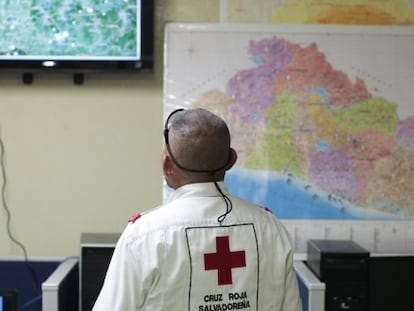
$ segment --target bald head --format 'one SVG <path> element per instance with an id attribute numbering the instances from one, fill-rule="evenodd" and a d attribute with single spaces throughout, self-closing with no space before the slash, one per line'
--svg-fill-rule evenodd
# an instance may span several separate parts
<path id="1" fill-rule="evenodd" d="M 224 177 L 224 172 L 232 166 L 231 159 L 230 135 L 229 130 L 225 122 L 218 116 L 202 108 L 179 111 L 171 117 L 168 127 L 169 128 L 168 137 L 169 145 L 172 156 L 181 167 L 190 171 L 209 171 L 217 173 L 217 178 Z M 192 174 L 201 174 L 192 172 Z"/>

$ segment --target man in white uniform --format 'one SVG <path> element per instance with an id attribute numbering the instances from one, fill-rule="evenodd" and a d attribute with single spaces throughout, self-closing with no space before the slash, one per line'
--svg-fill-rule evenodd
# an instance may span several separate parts
<path id="1" fill-rule="evenodd" d="M 167 310 L 178 311 L 269 310 L 298 311 L 302 310 L 296 277 L 293 267 L 293 253 L 288 233 L 278 220 L 267 210 L 229 194 L 223 182 L 225 173 L 233 166 L 237 158 L 236 151 L 230 147 L 230 135 L 226 124 L 221 118 L 203 109 L 179 110 L 173 112 L 167 119 L 164 131 L 165 145 L 162 156 L 162 164 L 164 177 L 168 185 L 175 190 L 165 204 L 145 213 L 134 215 L 117 243 L 103 286 L 93 310 L 98 311 L 120 311 L 137 310 L 156 311 Z"/>

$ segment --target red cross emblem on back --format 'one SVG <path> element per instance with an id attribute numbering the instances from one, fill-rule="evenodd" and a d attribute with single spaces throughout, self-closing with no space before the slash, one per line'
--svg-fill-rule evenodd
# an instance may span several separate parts
<path id="1" fill-rule="evenodd" d="M 216 238 L 216 253 L 208 253 L 204 254 L 204 262 L 205 270 L 217 270 L 218 276 L 218 285 L 228 285 L 233 284 L 232 275 L 232 269 L 237 268 L 246 267 L 245 251 L 230 251 L 229 240 L 229 236 L 221 236 Z"/>

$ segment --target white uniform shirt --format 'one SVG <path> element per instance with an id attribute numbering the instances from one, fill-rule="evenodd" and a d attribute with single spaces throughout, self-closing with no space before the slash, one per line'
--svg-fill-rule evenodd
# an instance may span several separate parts
<path id="1" fill-rule="evenodd" d="M 229 196 L 223 182 L 219 182 L 220 187 L 232 201 L 233 209 L 220 226 L 217 219 L 226 209 L 223 197 L 219 194 L 213 183 L 202 183 L 185 185 L 172 193 L 167 203 L 142 215 L 137 219 L 129 223 L 118 242 L 105 278 L 104 284 L 94 307 L 93 311 L 125 311 L 134 310 L 157 311 L 169 310 L 174 311 L 269 310 L 302 311 L 295 272 L 292 265 L 293 255 L 290 239 L 286 230 L 269 211 L 233 196 Z"/>

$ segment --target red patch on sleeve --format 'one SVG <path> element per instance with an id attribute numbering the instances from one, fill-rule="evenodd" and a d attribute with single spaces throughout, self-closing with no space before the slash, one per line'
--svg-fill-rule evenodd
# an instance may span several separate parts
<path id="1" fill-rule="evenodd" d="M 264 206 L 264 210 L 265 210 L 270 213 L 273 214 L 273 213 L 269 208 L 265 207 Z"/>
<path id="2" fill-rule="evenodd" d="M 135 214 L 130 217 L 128 222 L 132 222 L 133 223 L 138 219 L 142 216 L 141 215 L 140 213 L 137 213 Z"/>

